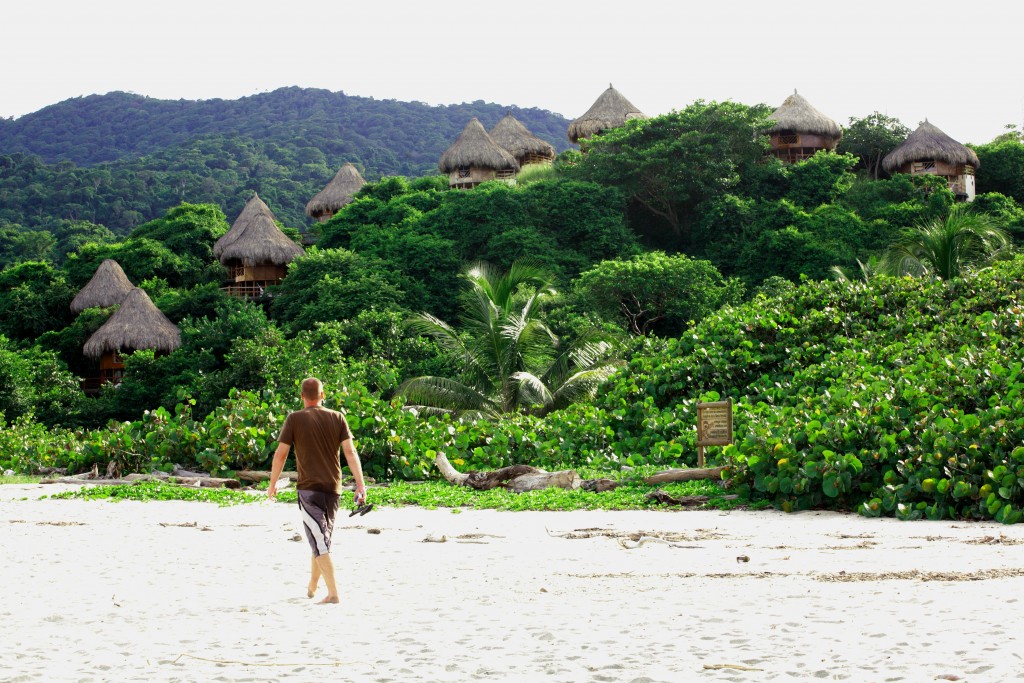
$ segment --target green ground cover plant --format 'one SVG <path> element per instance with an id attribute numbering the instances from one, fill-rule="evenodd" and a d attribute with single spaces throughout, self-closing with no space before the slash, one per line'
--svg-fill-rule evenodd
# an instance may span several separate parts
<path id="1" fill-rule="evenodd" d="M 429 508 L 461 508 L 524 511 L 617 510 L 661 509 L 666 507 L 645 497 L 650 493 L 659 489 L 675 497 L 703 495 L 708 497 L 708 506 L 721 509 L 729 509 L 742 505 L 747 501 L 722 498 L 726 494 L 717 483 L 704 481 L 669 484 L 660 486 L 626 483 L 613 491 L 598 493 L 576 490 L 550 489 L 519 494 L 500 489 L 480 491 L 435 481 L 431 482 L 398 482 L 385 486 L 371 488 L 369 498 L 374 505 L 391 507 L 414 506 Z M 53 499 L 120 500 L 152 501 L 173 500 L 208 502 L 224 506 L 266 501 L 264 484 L 260 490 L 239 490 L 185 487 L 161 482 L 149 481 L 136 483 L 86 487 L 53 495 Z M 287 489 L 278 494 L 278 503 L 295 504 L 295 491 Z M 344 491 L 340 505 L 343 510 L 354 506 L 353 494 Z"/>

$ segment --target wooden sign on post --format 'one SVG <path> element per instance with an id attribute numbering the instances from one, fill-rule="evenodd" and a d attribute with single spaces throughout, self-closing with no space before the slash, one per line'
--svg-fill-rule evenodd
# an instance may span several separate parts
<path id="1" fill-rule="evenodd" d="M 731 444 L 733 440 L 733 415 L 731 399 L 730 400 L 697 404 L 697 427 L 698 467 L 704 467 L 704 447 L 707 446 Z"/>

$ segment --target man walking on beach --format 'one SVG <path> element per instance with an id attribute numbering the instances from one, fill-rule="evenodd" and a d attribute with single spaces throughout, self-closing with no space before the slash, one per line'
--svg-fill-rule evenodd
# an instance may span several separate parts
<path id="1" fill-rule="evenodd" d="M 288 415 L 279 435 L 277 448 L 274 454 L 268 497 L 274 500 L 277 490 L 276 483 L 283 469 L 290 447 L 294 446 L 298 477 L 297 490 L 300 513 L 307 538 L 312 548 L 311 575 L 307 595 L 312 598 L 322 575 L 329 594 L 318 604 L 336 604 L 340 602 L 335 576 L 335 570 L 330 554 L 331 538 L 342 487 L 342 476 L 339 447 L 355 480 L 355 501 L 358 506 L 365 502 L 366 493 L 360 459 L 355 449 L 346 419 L 341 413 L 324 408 L 321 403 L 325 397 L 321 381 L 316 378 L 307 378 L 302 382 L 301 391 L 304 409 Z"/>

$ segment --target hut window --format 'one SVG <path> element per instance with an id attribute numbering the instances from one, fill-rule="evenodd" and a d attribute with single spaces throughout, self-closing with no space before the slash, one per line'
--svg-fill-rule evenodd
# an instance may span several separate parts
<path id="1" fill-rule="evenodd" d="M 930 161 L 914 162 L 912 166 L 912 173 L 930 173 L 935 171 L 935 160 Z"/>
<path id="2" fill-rule="evenodd" d="M 779 144 L 799 144 L 800 140 L 800 136 L 797 134 L 780 134 L 779 139 Z"/>
<path id="3" fill-rule="evenodd" d="M 468 178 L 471 174 L 470 167 L 466 166 L 460 166 L 457 171 L 457 178 Z"/>
<path id="4" fill-rule="evenodd" d="M 502 170 L 498 170 L 496 173 L 496 178 L 505 180 L 509 179 L 513 179 L 515 176 L 515 171 L 511 169 L 506 169 Z"/>
<path id="5" fill-rule="evenodd" d="M 975 171 L 973 166 L 969 165 L 965 165 L 963 168 L 963 174 L 972 176 L 975 175 Z"/>

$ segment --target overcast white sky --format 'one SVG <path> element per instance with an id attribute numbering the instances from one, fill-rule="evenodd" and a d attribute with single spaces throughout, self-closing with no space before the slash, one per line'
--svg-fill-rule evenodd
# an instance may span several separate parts
<path id="1" fill-rule="evenodd" d="M 158 98 L 231 99 L 291 85 L 324 88 L 359 96 L 443 104 L 478 101 L 547 109 L 573 119 L 585 112 L 609 82 L 649 116 L 668 112 L 700 99 L 779 105 L 795 88 L 820 110 L 843 125 L 878 109 L 914 128 L 925 117 L 960 142 L 987 142 L 1003 131 L 1004 123 L 1024 124 L 1024 4 L 1015 0 L 862 1 L 841 3 L 818 0 L 760 2 L 660 0 L 577 2 L 514 0 L 507 2 L 256 0 L 235 3 L 222 0 L 75 0 L 21 0 L 0 9 L 0 117 L 17 117 L 71 97 L 122 90 Z"/>

